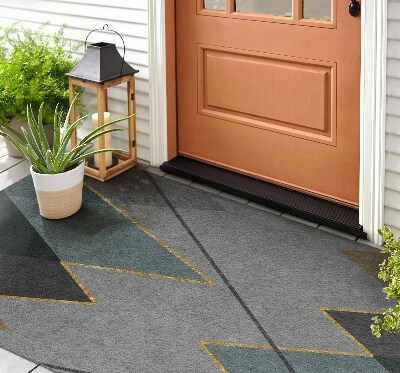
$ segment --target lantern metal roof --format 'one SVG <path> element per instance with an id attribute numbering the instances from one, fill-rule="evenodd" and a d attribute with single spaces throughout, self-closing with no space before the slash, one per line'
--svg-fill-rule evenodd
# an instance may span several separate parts
<path id="1" fill-rule="evenodd" d="M 68 77 L 101 84 L 117 78 L 135 74 L 139 71 L 130 66 L 118 52 L 115 44 L 102 42 L 99 42 L 94 44 L 89 44 L 83 57 L 78 63 L 70 72 L 66 74 Z"/>

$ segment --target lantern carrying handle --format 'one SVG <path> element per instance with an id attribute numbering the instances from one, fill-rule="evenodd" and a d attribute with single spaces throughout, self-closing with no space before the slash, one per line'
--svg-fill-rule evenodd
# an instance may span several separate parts
<path id="1" fill-rule="evenodd" d="M 107 27 L 107 31 L 112 32 L 113 32 L 118 35 L 121 39 L 123 44 L 123 50 L 124 50 L 123 54 L 121 67 L 120 76 L 122 76 L 122 72 L 124 64 L 125 59 L 125 55 L 126 49 L 124 41 L 122 37 L 119 33 L 114 30 L 110 30 L 108 24 L 104 24 L 102 28 L 100 29 L 94 29 L 88 33 L 88 34 L 85 40 L 85 52 L 87 48 L 87 41 L 91 33 L 95 32 L 96 31 L 101 31 L 105 30 L 105 27 Z"/>

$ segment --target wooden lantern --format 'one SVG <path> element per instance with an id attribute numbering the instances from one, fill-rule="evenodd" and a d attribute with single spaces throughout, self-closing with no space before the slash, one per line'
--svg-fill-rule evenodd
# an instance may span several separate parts
<path id="1" fill-rule="evenodd" d="M 125 45 L 121 36 L 117 33 L 121 38 L 124 45 L 124 55 L 122 58 L 116 48 L 115 44 L 106 43 L 102 42 L 88 45 L 84 56 L 74 69 L 67 74 L 69 81 L 69 90 L 70 102 L 72 103 L 75 97 L 77 86 L 95 90 L 97 95 L 97 126 L 103 125 L 108 111 L 108 100 L 107 89 L 122 84 L 126 82 L 128 103 L 127 108 L 127 117 L 135 113 L 135 80 L 134 75 L 139 71 L 134 69 L 125 62 Z M 102 181 L 105 181 L 137 165 L 136 135 L 136 123 L 135 116 L 128 118 L 128 142 L 129 154 L 113 153 L 111 157 L 108 153 L 101 153 L 97 155 L 95 160 L 91 159 L 85 165 L 85 175 L 89 176 Z M 108 134 L 98 137 L 98 149 L 110 148 L 110 144 L 106 144 Z M 71 111 L 70 120 L 72 124 L 76 119 L 76 109 L 74 104 Z M 71 146 L 75 146 L 77 142 L 77 134 L 75 130 L 72 136 L 71 141 Z M 85 44 L 90 33 L 97 30 L 94 30 L 89 33 L 86 39 Z M 108 31 L 116 32 L 112 30 Z"/>

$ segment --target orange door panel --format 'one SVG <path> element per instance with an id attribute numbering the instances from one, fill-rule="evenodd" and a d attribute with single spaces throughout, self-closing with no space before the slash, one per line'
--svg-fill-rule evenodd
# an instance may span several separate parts
<path id="1" fill-rule="evenodd" d="M 348 0 L 176 0 L 176 13 L 178 116 L 178 154 L 345 204 L 354 206 L 358 205 L 359 155 L 359 86 L 360 64 L 360 17 L 352 17 L 348 10 Z"/>

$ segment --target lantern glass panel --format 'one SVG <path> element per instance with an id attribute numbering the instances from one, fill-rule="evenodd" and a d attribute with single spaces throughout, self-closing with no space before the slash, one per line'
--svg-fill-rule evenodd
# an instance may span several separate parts
<path id="1" fill-rule="evenodd" d="M 127 87 L 127 83 L 124 83 L 117 86 L 114 86 L 107 89 L 107 97 L 108 111 L 110 114 L 110 121 L 128 116 Z M 81 94 L 84 110 L 78 117 L 87 114 L 89 115 L 78 128 L 77 134 L 79 140 L 85 136 L 94 128 L 92 115 L 97 113 L 97 95 L 95 89 L 85 88 Z M 113 128 L 121 130 L 105 135 L 105 147 L 119 148 L 129 153 L 129 137 L 128 120 L 126 120 L 109 127 Z M 94 164 L 90 161 L 89 166 L 91 167 L 98 168 L 99 164 L 98 155 L 95 155 Z M 110 166 L 111 162 L 108 155 L 106 159 L 107 166 Z M 91 150 L 97 149 L 98 144 L 94 143 Z"/>
<path id="2" fill-rule="evenodd" d="M 127 83 L 124 83 L 117 86 L 110 87 L 107 91 L 108 97 L 108 111 L 111 116 L 111 120 L 115 120 L 124 117 L 128 116 L 127 88 Z M 112 146 L 123 150 L 129 152 L 129 147 L 128 143 L 129 139 L 128 120 L 126 120 L 113 125 L 111 128 L 121 129 L 120 130 L 112 133 Z"/>
<path id="3" fill-rule="evenodd" d="M 97 104 L 96 93 L 94 90 L 86 88 L 87 89 L 81 90 L 80 97 L 82 98 L 83 108 L 83 112 L 77 112 L 77 119 L 89 113 L 89 115 L 78 128 L 77 135 L 79 140 L 85 136 L 92 130 L 92 126 L 91 115 L 94 111 L 93 110 Z"/>

